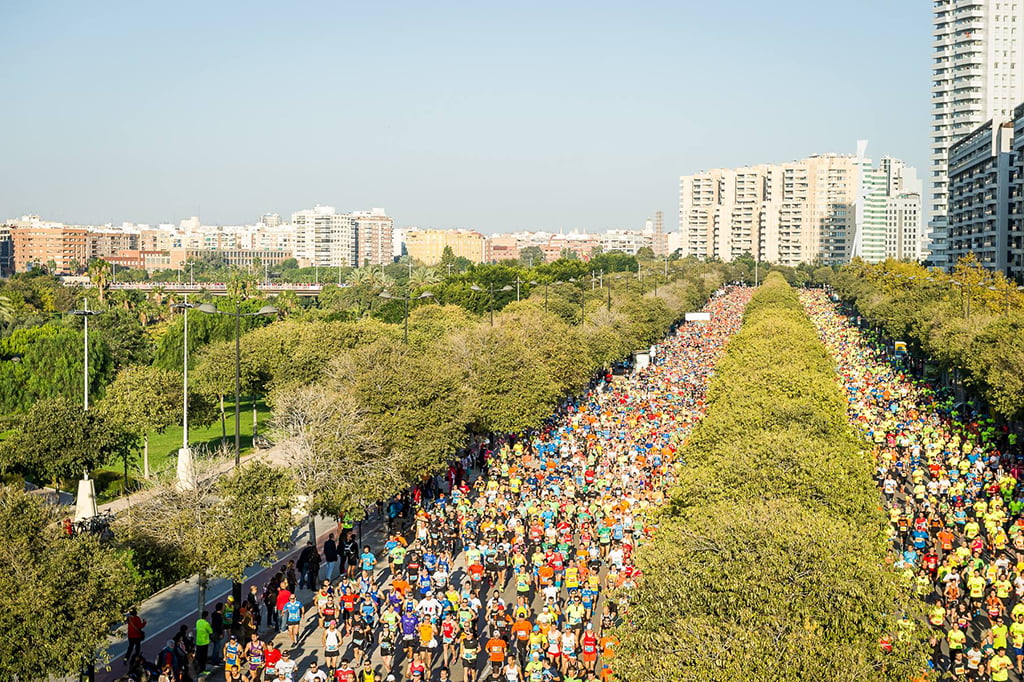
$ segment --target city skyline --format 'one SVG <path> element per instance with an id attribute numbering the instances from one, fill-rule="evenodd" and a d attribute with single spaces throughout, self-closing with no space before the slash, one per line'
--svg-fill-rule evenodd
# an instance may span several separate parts
<path id="1" fill-rule="evenodd" d="M 451 3 L 408 9 L 321 6 L 297 10 L 254 6 L 209 8 L 67 7 L 59 14 L 29 3 L 0 9 L 0 34 L 16 59 L 0 65 L 0 79 L 12 104 L 0 113 L 5 129 L 19 131 L 4 142 L 5 167 L 0 176 L 0 216 L 32 214 L 71 224 L 162 223 L 196 215 L 209 224 L 244 224 L 264 210 L 285 214 L 320 202 L 343 207 L 386 206 L 400 224 L 474 229 L 485 233 L 576 228 L 591 231 L 636 227 L 658 209 L 674 224 L 678 176 L 709 168 L 759 164 L 845 150 L 849 140 L 863 138 L 920 168 L 928 149 L 929 8 L 870 2 L 850 8 L 798 1 L 776 8 L 748 2 L 735 6 L 685 7 L 649 2 L 625 11 L 609 4 L 467 8 Z M 345 25 L 337 41 L 317 41 L 310 26 Z M 862 50 L 867 41 L 883 41 L 892 48 L 885 54 Z"/>

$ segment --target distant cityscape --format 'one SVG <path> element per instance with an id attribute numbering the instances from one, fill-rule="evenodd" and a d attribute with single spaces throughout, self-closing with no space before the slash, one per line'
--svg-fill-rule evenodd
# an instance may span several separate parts
<path id="1" fill-rule="evenodd" d="M 404 257 L 428 267 L 440 263 L 445 249 L 474 263 L 489 263 L 521 258 L 526 248 L 535 247 L 537 260 L 552 261 L 569 254 L 583 260 L 605 250 L 635 254 L 646 246 L 659 258 L 680 249 L 679 234 L 664 233 L 662 215 L 659 211 L 639 229 L 610 230 L 602 233 L 529 231 L 489 235 L 470 229 L 423 229 L 416 227 L 395 227 L 393 218 L 382 208 L 342 213 L 332 206 L 320 205 L 293 213 L 288 221 L 275 213 L 266 213 L 251 225 L 204 225 L 197 216 L 172 224 L 70 225 L 46 220 L 35 214 L 7 220 L 0 230 L 0 262 L 8 274 L 43 266 L 61 275 L 81 272 L 92 259 L 102 259 L 120 267 L 152 271 L 181 269 L 187 263 L 212 252 L 226 265 L 249 267 L 256 263 L 273 267 L 293 258 L 300 267 L 354 267 L 389 264 Z"/>

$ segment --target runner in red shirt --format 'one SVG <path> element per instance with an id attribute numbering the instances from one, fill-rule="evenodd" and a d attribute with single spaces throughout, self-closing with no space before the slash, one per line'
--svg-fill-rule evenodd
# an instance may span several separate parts
<path id="1" fill-rule="evenodd" d="M 583 657 L 583 662 L 586 669 L 594 673 L 598 654 L 599 645 L 599 641 L 597 637 L 594 633 L 592 624 L 588 622 L 585 633 L 580 640 L 580 644 Z"/>

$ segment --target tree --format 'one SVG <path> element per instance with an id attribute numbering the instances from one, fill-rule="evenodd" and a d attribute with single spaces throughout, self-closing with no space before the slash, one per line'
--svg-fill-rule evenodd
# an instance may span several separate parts
<path id="1" fill-rule="evenodd" d="M 101 315 L 93 317 L 90 321 L 90 338 L 94 333 L 102 339 L 109 350 L 111 362 L 116 369 L 129 364 L 149 364 L 153 358 L 153 341 L 145 326 L 150 320 L 149 315 L 154 311 L 148 310 L 144 300 L 142 305 L 132 303 L 118 307 L 110 307 Z M 90 371 L 95 359 L 90 355 Z"/>
<path id="2" fill-rule="evenodd" d="M 51 322 L 40 326 L 16 329 L 8 336 L 0 338 L 0 388 L 0 410 L 8 413 L 25 411 L 38 401 L 58 396 L 81 401 L 83 388 L 83 337 L 81 332 L 62 323 Z M 90 398 L 97 397 L 113 375 L 113 364 L 111 354 L 105 338 L 97 334 L 90 334 L 89 358 Z"/>
<path id="3" fill-rule="evenodd" d="M 348 352 L 333 362 L 325 375 L 339 389 L 354 394 L 365 415 L 371 432 L 378 434 L 385 454 L 400 464 L 402 478 L 415 482 L 446 462 L 452 453 L 464 444 L 471 415 L 469 402 L 471 394 L 464 375 L 458 371 L 437 372 L 437 368 L 448 364 L 444 354 L 434 347 L 420 352 L 396 340 L 382 339 Z"/>
<path id="4" fill-rule="evenodd" d="M 76 403 L 66 398 L 58 396 L 38 401 L 20 422 L 17 430 L 0 444 L 0 468 L 6 471 L 17 471 L 37 480 L 55 483 L 60 480 L 73 478 L 116 460 L 125 458 L 131 451 L 133 437 L 99 412 L 93 410 L 86 412 Z"/>
<path id="5" fill-rule="evenodd" d="M 653 260 L 655 256 L 654 252 L 652 247 L 645 246 L 638 249 L 636 255 L 637 259 L 642 260 Z"/>
<path id="6" fill-rule="evenodd" d="M 405 482 L 400 469 L 383 451 L 379 435 L 372 432 L 366 413 L 349 391 L 329 380 L 315 384 L 296 387 L 276 394 L 274 404 L 275 440 L 286 454 L 289 469 L 295 477 L 298 491 L 305 497 L 311 536 L 315 536 L 314 521 L 316 515 L 360 517 L 367 506 L 400 490 Z"/>
<path id="7" fill-rule="evenodd" d="M 105 303 L 107 290 L 109 286 L 110 264 L 105 260 L 96 258 L 89 262 L 88 273 L 89 278 L 98 293 L 99 302 L 101 306 Z"/>
<path id="8" fill-rule="evenodd" d="M 72 479 L 110 462 L 127 457 L 133 445 L 133 437 L 97 410 L 84 411 L 81 406 L 60 396 L 37 402 L 22 419 L 17 431 L 0 444 L 0 466 L 6 471 L 17 471 L 36 480 L 55 483 L 61 480 Z"/>
<path id="9" fill-rule="evenodd" d="M 518 432 L 538 425 L 550 414 L 553 407 L 562 394 L 556 375 L 550 372 L 543 358 L 522 328 L 512 324 L 501 324 L 482 330 L 474 329 L 455 342 L 450 356 L 467 367 L 475 395 L 472 403 L 477 410 L 475 427 L 478 432 Z M 569 332 L 567 326 L 556 320 L 559 331 Z"/>
<path id="10" fill-rule="evenodd" d="M 236 346 L 232 340 L 207 345 L 199 352 L 193 374 L 197 391 L 216 401 L 218 405 L 222 430 L 222 443 L 226 442 L 227 437 L 226 414 L 226 397 L 235 393 Z M 239 385 L 241 394 L 253 394 L 259 376 L 252 364 L 252 357 L 246 353 L 239 356 Z"/>
<path id="11" fill-rule="evenodd" d="M 529 246 L 520 250 L 520 255 L 519 260 L 522 265 L 531 268 L 544 264 L 546 260 L 543 250 L 537 246 Z"/>
<path id="12" fill-rule="evenodd" d="M 441 258 L 438 267 L 441 272 L 447 274 L 453 270 L 459 272 L 456 268 L 457 264 L 457 258 L 450 244 L 443 247 Z"/>
<path id="13" fill-rule="evenodd" d="M 247 568 L 254 564 L 270 565 L 278 552 L 289 544 L 294 522 L 291 511 L 296 501 L 294 484 L 288 472 L 255 460 L 219 477 L 210 471 L 199 477 L 195 487 L 182 489 L 173 484 L 159 485 L 153 494 L 134 506 L 130 514 L 117 522 L 117 531 L 125 536 L 129 546 L 146 546 L 165 557 L 165 561 L 174 564 L 183 575 L 199 574 L 199 604 L 205 604 L 205 588 L 209 575 L 241 581 Z"/>
<path id="14" fill-rule="evenodd" d="M 431 268 L 421 267 L 414 268 L 408 279 L 408 286 L 413 290 L 419 290 L 434 284 L 438 283 L 440 279 L 436 270 Z"/>
<path id="15" fill-rule="evenodd" d="M 771 679 L 786 682 L 817 678 L 841 680 L 906 680 L 921 670 L 925 661 L 925 643 L 918 638 L 897 642 L 891 655 L 880 652 L 878 638 L 896 632 L 900 617 L 916 618 L 920 611 L 885 561 L 885 545 L 880 541 L 884 521 L 873 479 L 873 463 L 847 422 L 846 398 L 835 381 L 834 366 L 796 296 L 779 273 L 772 273 L 747 306 L 742 330 L 731 339 L 707 394 L 707 411 L 679 454 L 690 465 L 674 491 L 652 542 L 639 551 L 636 558 L 644 576 L 635 594 L 630 594 L 629 621 L 620 630 L 622 641 L 616 672 L 627 680 Z"/>
<path id="16" fill-rule="evenodd" d="M 0 324 L 6 327 L 11 324 L 15 317 L 15 308 L 10 298 L 4 295 L 0 295 Z"/>
<path id="17" fill-rule="evenodd" d="M 123 368 L 109 386 L 105 397 L 99 406 L 120 428 L 141 438 L 143 443 L 143 475 L 147 480 L 150 476 L 149 463 L 149 433 L 161 432 L 169 426 L 181 422 L 183 407 L 183 384 L 180 376 L 171 371 L 149 366 L 136 365 Z"/>
<path id="18" fill-rule="evenodd" d="M 40 500 L 10 485 L 0 488 L 0 561 L 8 569 L 0 572 L 0 588 L 6 596 L 5 608 L 0 611 L 0 624 L 5 634 L 0 645 L 0 678 L 32 680 L 50 676 L 77 676 L 82 665 L 94 662 L 97 652 L 107 643 L 111 626 L 123 621 L 123 614 L 135 598 L 137 583 L 126 554 L 107 545 L 101 545 L 95 536 L 82 533 L 70 538 L 63 535 L 50 509 Z"/>

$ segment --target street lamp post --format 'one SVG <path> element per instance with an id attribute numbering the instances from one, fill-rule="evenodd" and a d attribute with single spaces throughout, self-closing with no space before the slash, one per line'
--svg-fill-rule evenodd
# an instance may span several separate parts
<path id="1" fill-rule="evenodd" d="M 75 521 L 93 517 L 97 514 L 94 482 L 90 480 L 86 469 L 83 473 L 83 478 L 78 485 L 78 494 L 76 498 L 76 506 Z M 83 405 L 86 412 L 89 408 L 89 381 L 88 358 L 88 321 L 91 316 L 97 315 L 101 311 L 89 310 L 88 299 L 84 299 L 84 307 L 80 310 L 70 310 L 70 314 L 83 317 L 84 327 L 83 391 Z"/>
<path id="2" fill-rule="evenodd" d="M 471 290 L 479 292 L 487 292 L 489 295 L 490 326 L 493 326 L 494 296 L 495 292 L 500 291 L 511 291 L 512 289 L 511 285 L 506 285 L 500 288 L 490 287 L 483 288 L 475 284 L 470 287 Z"/>
<path id="3" fill-rule="evenodd" d="M 520 285 L 523 283 L 530 283 L 523 280 L 517 275 L 515 282 L 516 286 L 516 301 L 519 302 L 520 300 Z"/>
<path id="4" fill-rule="evenodd" d="M 1005 314 L 1009 316 L 1011 296 L 1014 291 L 1024 290 L 1024 287 L 1020 286 L 1014 286 L 1010 283 L 1001 287 L 989 286 L 987 288 L 992 291 L 997 293 L 1001 292 L 1004 294 Z"/>
<path id="5" fill-rule="evenodd" d="M 89 410 L 89 379 L 88 356 L 88 341 L 89 327 L 88 323 L 89 317 L 99 314 L 101 311 L 94 310 L 90 310 L 88 304 L 88 299 L 84 299 L 84 308 L 80 310 L 70 310 L 70 314 L 83 317 L 84 326 L 84 409 Z"/>
<path id="6" fill-rule="evenodd" d="M 252 313 L 242 313 L 238 302 L 236 299 L 234 312 L 218 310 L 213 304 L 205 303 L 199 306 L 198 311 L 208 314 L 226 315 L 235 318 L 235 433 L 235 466 L 240 465 L 240 322 L 243 317 L 251 317 L 267 315 L 276 315 L 279 311 L 271 305 L 263 306 L 259 311 Z"/>
<path id="7" fill-rule="evenodd" d="M 580 285 L 581 299 L 581 326 L 585 324 L 585 281 L 574 278 L 569 278 L 568 282 Z"/>
<path id="8" fill-rule="evenodd" d="M 411 292 L 407 292 L 406 297 L 392 295 L 387 291 L 380 293 L 381 298 L 392 300 L 402 300 L 405 302 L 404 313 L 404 341 L 407 345 L 408 343 L 410 304 L 413 299 Z M 418 296 L 414 297 L 416 300 L 429 299 L 433 297 L 432 293 L 428 291 L 422 293 Z"/>
<path id="9" fill-rule="evenodd" d="M 189 446 L 188 413 L 188 355 L 189 347 L 188 324 L 188 310 L 197 307 L 188 302 L 188 294 L 184 294 L 184 301 L 171 307 L 183 311 L 184 319 L 183 344 L 183 435 L 182 448 L 179 450 L 177 468 L 178 484 L 180 488 L 191 488 L 195 487 L 194 469 Z"/>

